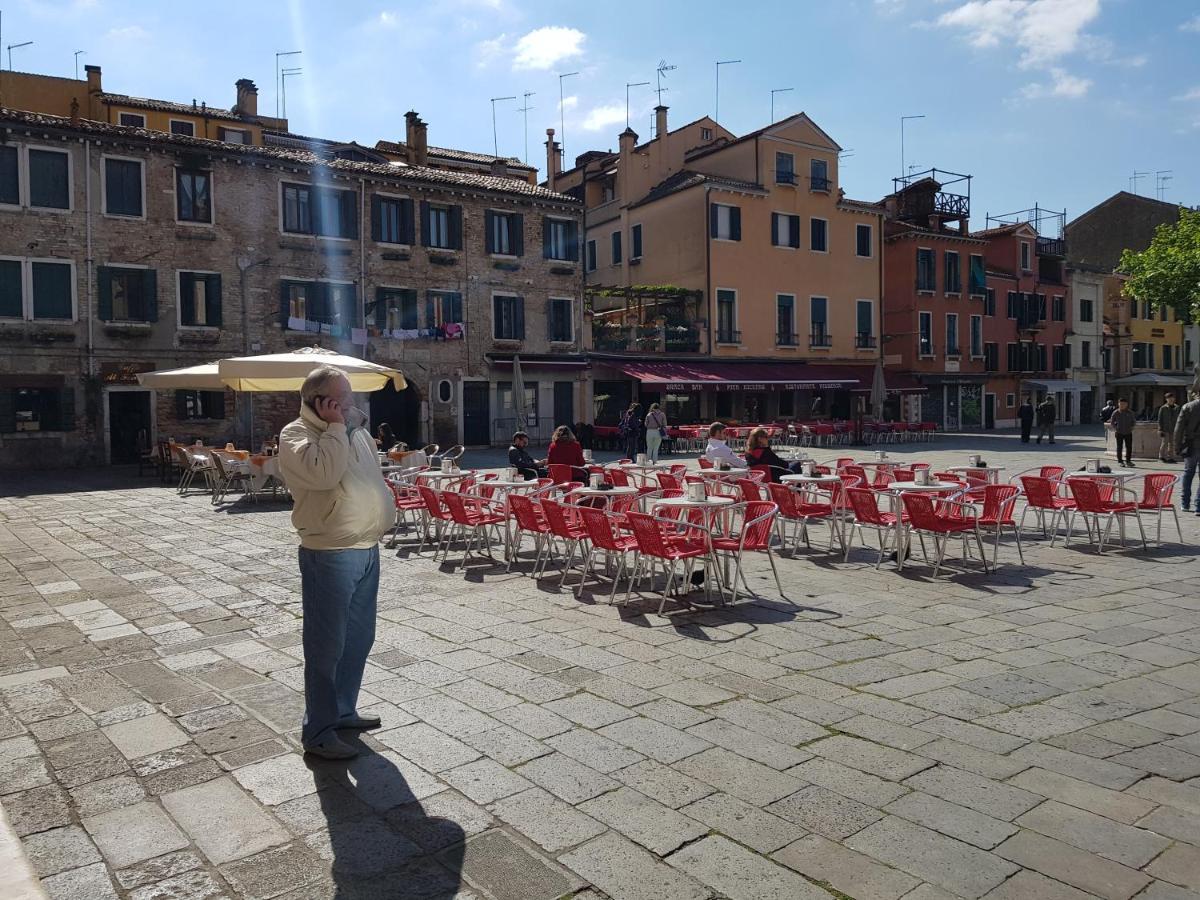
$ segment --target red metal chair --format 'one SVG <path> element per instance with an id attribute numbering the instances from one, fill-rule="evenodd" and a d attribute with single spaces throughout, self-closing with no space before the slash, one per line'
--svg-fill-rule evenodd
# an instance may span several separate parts
<path id="1" fill-rule="evenodd" d="M 662 614 L 671 588 L 675 585 L 677 563 L 684 561 L 683 583 L 687 584 L 696 560 L 703 559 L 708 563 L 710 576 L 715 576 L 720 587 L 720 575 L 712 549 L 708 530 L 700 525 L 630 511 L 627 517 L 638 547 L 638 551 L 626 596 L 628 604 L 633 587 L 647 561 L 652 563 L 661 562 L 669 573 L 658 612 Z M 706 598 L 710 596 L 707 577 L 705 582 Z"/>
<path id="2" fill-rule="evenodd" d="M 1072 528 L 1073 517 L 1076 510 L 1076 500 L 1058 495 L 1061 483 L 1049 478 L 1025 475 L 1020 478 L 1026 502 L 1018 527 L 1018 531 L 1023 531 L 1023 524 L 1026 516 L 1030 510 L 1034 510 L 1045 537 L 1049 536 L 1052 547 L 1057 536 L 1056 523 L 1059 517 L 1063 518 L 1066 529 L 1066 541 L 1069 545 Z M 1049 535 L 1047 530 L 1046 515 L 1047 511 L 1051 514 L 1049 524 Z"/>
<path id="3" fill-rule="evenodd" d="M 1182 535 L 1177 511 L 1172 501 L 1172 497 L 1177 478 L 1173 473 L 1148 473 L 1143 478 L 1143 493 L 1138 502 L 1139 517 L 1143 513 L 1155 515 L 1157 521 L 1156 542 L 1161 544 L 1161 536 L 1163 512 L 1166 508 L 1171 511 L 1175 521 L 1178 537 L 1182 542 Z"/>
<path id="4" fill-rule="evenodd" d="M 742 499 L 745 502 L 761 501 L 765 499 L 762 492 L 763 485 L 748 478 L 737 479 L 735 484 L 739 491 Z"/>
<path id="5" fill-rule="evenodd" d="M 609 482 L 617 487 L 627 487 L 632 486 L 627 472 L 617 467 L 612 467 L 606 470 L 606 477 Z"/>
<path id="6" fill-rule="evenodd" d="M 560 580 L 560 588 L 565 584 L 565 579 L 580 543 L 587 535 L 586 529 L 576 514 L 579 508 L 548 499 L 542 499 L 540 503 L 543 515 L 549 529 L 550 547 L 543 560 L 542 575 L 553 553 L 553 543 L 555 539 L 562 539 L 566 546 L 566 555 Z M 539 577 L 535 570 L 535 577 Z"/>
<path id="7" fill-rule="evenodd" d="M 395 548 L 400 528 L 404 523 L 407 516 L 411 513 L 415 525 L 419 515 L 426 509 L 425 502 L 416 489 L 414 485 L 405 483 L 391 476 L 386 481 L 393 494 L 396 512 L 396 520 L 386 547 Z"/>
<path id="8" fill-rule="evenodd" d="M 423 484 L 418 484 L 416 488 L 425 508 L 425 526 L 421 543 L 418 548 L 418 553 L 420 553 L 430 535 L 431 526 L 434 532 L 435 544 L 434 557 L 435 561 L 443 541 L 443 536 L 450 532 L 453 521 L 448 508 L 444 506 L 440 498 L 440 492 Z"/>
<path id="9" fill-rule="evenodd" d="M 515 542 L 509 547 L 509 561 L 507 570 L 511 571 L 512 564 L 518 558 L 525 534 L 533 535 L 536 554 L 533 571 L 537 571 L 549 532 L 549 527 L 539 507 L 532 498 L 513 491 L 508 497 L 509 506 L 516 524 Z"/>
<path id="10" fill-rule="evenodd" d="M 984 487 L 982 494 L 983 507 L 977 519 L 978 526 L 983 531 L 995 531 L 992 566 L 996 569 L 998 552 L 1002 533 L 1005 527 L 1011 528 L 1014 534 L 1020 560 L 1023 565 L 1023 551 L 1021 545 L 1020 532 L 1014 519 L 1016 501 L 1021 491 L 1016 485 L 1003 485 L 989 484 Z"/>
<path id="11" fill-rule="evenodd" d="M 675 490 L 682 489 L 683 485 L 683 477 L 669 472 L 657 472 L 656 477 L 660 488 L 663 489 Z"/>
<path id="12" fill-rule="evenodd" d="M 847 487 L 845 493 L 854 518 L 849 523 L 861 537 L 864 529 L 873 529 L 877 534 L 879 545 L 879 554 L 875 567 L 879 568 L 893 540 L 899 537 L 898 544 L 902 546 L 907 544 L 905 527 L 909 518 L 902 513 L 888 512 L 879 508 L 880 495 L 871 489 L 859 487 Z M 852 536 L 845 540 L 845 561 L 848 561 L 853 542 Z M 903 556 L 898 554 L 897 559 L 899 568 L 903 569 Z"/>
<path id="13" fill-rule="evenodd" d="M 787 546 L 786 524 L 790 522 L 793 526 L 793 534 L 792 545 L 794 550 L 797 538 L 802 538 L 809 549 L 811 548 L 807 527 L 810 520 L 826 520 L 830 528 L 830 538 L 829 549 L 832 550 L 835 539 L 844 540 L 834 520 L 835 507 L 833 503 L 816 503 L 805 500 L 802 494 L 785 484 L 769 484 L 768 489 L 771 500 L 777 508 L 776 528 L 782 546 L 785 550 Z"/>
<path id="14" fill-rule="evenodd" d="M 706 469 L 706 470 L 715 468 L 713 462 L 709 460 L 706 457 L 702 456 L 698 459 L 699 467 L 702 469 Z"/>
<path id="15" fill-rule="evenodd" d="M 712 535 L 711 540 L 712 551 L 718 559 L 723 555 L 734 564 L 733 572 L 728 580 L 731 593 L 731 603 L 736 603 L 738 598 L 737 584 L 739 576 L 748 594 L 754 595 L 742 571 L 745 551 L 765 552 L 772 569 L 780 595 L 784 593 L 771 548 L 771 536 L 778 509 L 775 503 L 768 501 L 753 501 L 737 505 L 726 512 L 741 515 L 742 522 L 740 532 L 735 535 Z"/>
<path id="16" fill-rule="evenodd" d="M 1095 537 L 1099 553 L 1103 553 L 1105 540 L 1109 537 L 1114 520 L 1118 522 L 1123 546 L 1125 538 L 1124 518 L 1131 515 L 1137 523 L 1144 549 L 1148 549 L 1137 502 L 1114 500 L 1105 497 L 1101 485 L 1091 478 L 1072 477 L 1066 480 L 1076 504 L 1077 511 L 1081 516 L 1088 531 L 1089 540 L 1093 539 L 1091 528 L 1088 518 L 1090 516 L 1096 527 Z M 1100 527 L 1100 516 L 1106 517 L 1105 530 L 1101 534 Z"/>
<path id="17" fill-rule="evenodd" d="M 566 484 L 572 481 L 572 466 L 564 464 L 550 464 L 548 467 L 548 474 L 551 480 L 555 484 Z"/>
<path id="18" fill-rule="evenodd" d="M 442 492 L 441 499 L 450 513 L 451 521 L 464 538 L 470 532 L 463 555 L 456 568 L 462 567 L 476 543 L 482 541 L 486 553 L 491 558 L 490 540 L 488 538 L 488 530 L 506 524 L 506 516 L 501 505 L 494 500 L 477 495 L 466 495 L 450 491 Z"/>
<path id="19" fill-rule="evenodd" d="M 1009 483 L 1016 483 L 1022 479 L 1022 477 L 1031 473 L 1037 473 L 1035 477 L 1054 480 L 1060 479 L 1066 469 L 1061 466 L 1049 465 L 1031 467 L 1016 473 L 1008 479 Z"/>
<path id="20" fill-rule="evenodd" d="M 950 537 L 956 535 L 963 537 L 963 560 L 969 559 L 967 537 L 974 536 L 985 573 L 988 567 L 974 508 L 969 503 L 935 498 L 927 494 L 915 492 L 905 492 L 900 495 L 909 519 L 909 529 L 917 534 L 925 554 L 924 534 L 929 533 L 934 540 L 936 553 L 933 576 L 937 577 L 945 557 L 946 547 Z"/>
<path id="21" fill-rule="evenodd" d="M 637 549 L 637 539 L 632 535 L 621 534 L 618 528 L 622 526 L 620 520 L 609 511 L 590 507 L 579 507 L 579 513 L 586 531 L 590 546 L 584 562 L 583 574 L 576 589 L 576 595 L 581 596 L 584 584 L 592 571 L 597 551 L 607 553 L 610 561 L 613 554 L 619 555 L 620 564 L 613 581 L 609 600 L 610 604 L 614 602 L 616 589 L 622 576 L 626 571 L 628 553 Z"/>

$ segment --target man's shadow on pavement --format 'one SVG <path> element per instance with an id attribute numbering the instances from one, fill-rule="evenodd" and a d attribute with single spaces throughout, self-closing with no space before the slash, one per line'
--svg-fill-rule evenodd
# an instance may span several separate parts
<path id="1" fill-rule="evenodd" d="M 459 892 L 466 834 L 461 826 L 448 819 L 428 815 L 412 791 L 393 754 L 376 749 L 358 737 L 342 733 L 340 737 L 360 750 L 360 757 L 346 761 L 304 760 L 315 776 L 320 804 L 328 826 L 327 841 L 321 835 L 309 837 L 309 844 L 330 861 L 334 890 L 330 900 L 449 900 Z M 430 778 L 422 771 L 414 779 Z"/>

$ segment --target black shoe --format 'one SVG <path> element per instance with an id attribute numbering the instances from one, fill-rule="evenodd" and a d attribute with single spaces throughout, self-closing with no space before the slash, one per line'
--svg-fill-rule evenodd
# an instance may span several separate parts
<path id="1" fill-rule="evenodd" d="M 692 572 L 690 579 L 692 585 L 699 586 L 703 586 L 705 582 L 705 572 L 700 570 Z"/>
<path id="2" fill-rule="evenodd" d="M 1135 467 L 1134 463 L 1130 460 L 1131 461 L 1127 461 L 1125 465 L 1130 468 Z"/>
<path id="3" fill-rule="evenodd" d="M 382 725 L 380 717 L 372 715 L 355 715 L 340 720 L 337 726 L 338 729 L 368 730 L 378 728 Z"/>

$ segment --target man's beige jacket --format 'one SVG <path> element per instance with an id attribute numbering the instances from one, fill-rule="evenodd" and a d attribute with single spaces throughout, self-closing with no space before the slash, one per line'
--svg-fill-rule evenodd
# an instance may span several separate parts
<path id="1" fill-rule="evenodd" d="M 307 404 L 302 404 L 299 418 L 284 427 L 280 436 L 279 455 L 281 472 L 294 501 L 292 520 L 304 548 L 317 550 L 363 549 L 372 547 L 395 523 L 394 498 L 381 473 L 375 444 L 366 428 L 356 426 L 349 431 L 342 423 L 326 423 Z"/>

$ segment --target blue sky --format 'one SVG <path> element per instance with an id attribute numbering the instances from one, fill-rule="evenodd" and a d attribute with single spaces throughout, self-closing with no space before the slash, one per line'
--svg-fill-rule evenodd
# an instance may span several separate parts
<path id="1" fill-rule="evenodd" d="M 424 2 L 221 2 L 202 5 L 124 0 L 7 0 L 1 43 L 36 42 L 12 52 L 16 69 L 71 76 L 75 50 L 86 50 L 80 62 L 102 65 L 106 90 L 230 106 L 237 77 L 257 80 L 262 110 L 274 112 L 275 51 L 302 49 L 289 62 L 304 72 L 288 82 L 288 110 L 293 131 L 371 144 L 379 138 L 403 139 L 403 112 L 414 107 L 428 123 L 431 144 L 488 151 L 493 143 L 490 97 L 529 93 L 529 160 L 540 165 L 547 126 L 560 127 L 558 72 L 580 72 L 565 81 L 566 153 L 613 148 L 625 121 L 625 84 L 654 80 L 660 59 L 678 67 L 663 81 L 674 125 L 714 112 L 714 61 L 741 59 L 721 70 L 721 124 L 740 134 L 768 123 L 772 88 L 795 88 L 776 95 L 776 118 L 804 110 L 851 154 L 843 160 L 842 185 L 853 198 L 876 199 L 887 192 L 900 166 L 899 116 L 925 115 L 906 127 L 906 163 L 973 174 L 973 225 L 982 226 L 984 216 L 1039 204 L 1075 215 L 1129 184 L 1132 171 L 1148 172 L 1139 191 L 1154 196 L 1156 170 L 1172 170 L 1165 199 L 1200 204 L 1200 4 L 1194 0 L 849 0 L 721 3 L 704 0 L 579 5 L 528 0 L 428 0 Z M 521 100 L 496 105 L 500 152 L 525 156 Z M 632 127 L 648 136 L 654 85 L 631 88 Z"/>

